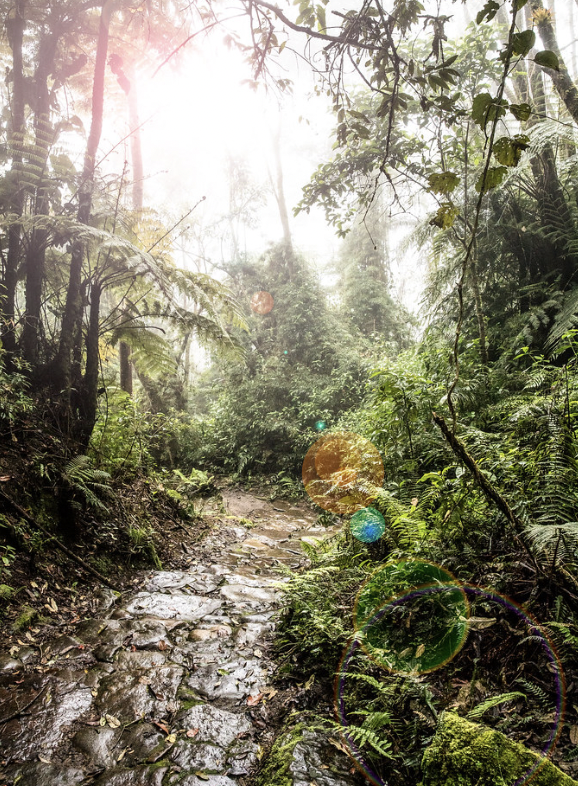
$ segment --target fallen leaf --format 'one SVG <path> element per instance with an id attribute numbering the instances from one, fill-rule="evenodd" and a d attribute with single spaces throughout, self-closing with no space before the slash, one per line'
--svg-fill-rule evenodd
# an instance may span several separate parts
<path id="1" fill-rule="evenodd" d="M 315 678 L 314 674 L 312 674 L 305 684 L 304 687 L 305 690 L 309 690 L 312 686 L 315 680 Z"/>
<path id="2" fill-rule="evenodd" d="M 106 725 L 106 720 L 105 716 L 101 716 L 99 723 L 100 726 L 103 727 Z"/>
<path id="3" fill-rule="evenodd" d="M 124 757 L 127 752 L 128 748 L 126 746 L 121 752 L 117 758 L 117 762 L 121 761 Z"/>
<path id="4" fill-rule="evenodd" d="M 255 649 L 253 652 L 253 653 L 257 658 L 261 658 L 263 655 L 262 651 L 259 649 Z"/>
<path id="5" fill-rule="evenodd" d="M 58 612 L 58 607 L 54 599 L 50 598 L 48 600 L 48 606 L 54 613 Z"/>
<path id="6" fill-rule="evenodd" d="M 186 736 L 189 738 L 193 738 L 198 734 L 199 730 L 199 728 L 194 728 L 196 729 L 188 729 L 186 732 Z"/>
<path id="7" fill-rule="evenodd" d="M 39 755 L 38 757 L 39 761 L 40 761 L 47 764 L 51 764 L 51 761 Z"/>
<path id="8" fill-rule="evenodd" d="M 169 734 L 165 740 L 171 744 L 173 744 L 175 743 L 177 738 L 176 734 L 172 733 L 174 734 Z"/>
<path id="9" fill-rule="evenodd" d="M 168 649 L 169 648 L 166 642 L 162 640 L 160 640 L 157 645 L 159 650 L 162 651 L 164 651 Z"/>
<path id="10" fill-rule="evenodd" d="M 422 656 L 425 651 L 426 647 L 423 643 L 418 646 L 416 650 L 415 657 L 418 658 Z"/>
<path id="11" fill-rule="evenodd" d="M 111 715 L 107 714 L 105 714 L 105 716 L 106 720 L 111 728 L 117 728 L 121 725 L 119 720 L 115 717 Z"/>
<path id="12" fill-rule="evenodd" d="M 209 780 L 209 776 L 205 773 L 200 771 L 196 771 L 194 774 L 199 778 L 203 780 Z"/>
<path id="13" fill-rule="evenodd" d="M 263 697 L 263 693 L 260 693 L 255 696 L 250 695 L 247 699 L 247 705 L 249 706 L 253 706 L 257 705 L 261 701 Z"/>
<path id="14" fill-rule="evenodd" d="M 98 693 L 98 691 L 97 690 L 93 690 L 92 689 L 91 694 L 93 697 L 97 697 Z"/>
<path id="15" fill-rule="evenodd" d="M 578 727 L 577 725 L 573 725 L 570 729 L 570 740 L 573 745 L 578 745 Z"/>
<path id="16" fill-rule="evenodd" d="M 168 735 L 170 733 L 168 728 L 167 725 L 161 722 L 156 721 L 152 721 L 154 725 L 155 725 L 163 731 Z"/>

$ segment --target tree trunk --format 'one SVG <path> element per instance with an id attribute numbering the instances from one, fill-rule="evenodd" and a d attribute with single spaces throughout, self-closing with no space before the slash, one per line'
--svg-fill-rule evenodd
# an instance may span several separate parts
<path id="1" fill-rule="evenodd" d="M 560 274 L 562 288 L 566 288 L 576 273 L 578 260 L 567 250 L 564 236 L 570 234 L 573 220 L 557 171 L 555 153 L 549 144 L 538 156 L 533 156 L 531 160 L 532 169 L 536 184 L 538 206 L 544 227 L 549 229 L 554 239 L 548 242 L 552 249 L 547 266 L 543 266 L 543 273 L 556 272 Z M 546 114 L 545 93 L 542 73 L 533 65 L 530 69 L 530 84 L 534 104 L 539 114 Z"/>
<path id="2" fill-rule="evenodd" d="M 558 59 L 559 67 L 557 71 L 550 68 L 544 70 L 552 80 L 555 88 L 573 119 L 578 125 L 578 88 L 572 79 L 559 48 L 550 12 L 545 8 L 541 0 L 530 0 L 530 7 L 534 14 L 541 40 L 545 48 L 554 52 Z"/>
<path id="3" fill-rule="evenodd" d="M 79 205 L 77 217 L 80 223 L 88 224 L 92 206 L 96 157 L 102 130 L 104 99 L 104 80 L 109 37 L 108 24 L 108 15 L 103 4 L 100 18 L 92 98 L 92 121 L 85 155 L 81 186 L 79 190 Z M 82 268 L 85 252 L 85 244 L 79 240 L 73 240 L 72 247 L 69 280 L 65 308 L 62 321 L 60 341 L 57 361 L 58 383 L 63 390 L 65 403 L 70 404 L 71 382 L 71 356 L 74 350 L 75 328 L 82 310 L 81 284 Z"/>
<path id="4" fill-rule="evenodd" d="M 474 301 L 480 341 L 480 357 L 481 361 L 484 366 L 488 366 L 488 355 L 487 338 L 485 316 L 483 310 L 482 300 L 480 291 L 476 260 L 475 255 L 472 255 L 470 270 L 471 281 L 474 294 Z"/>
<path id="5" fill-rule="evenodd" d="M 120 370 L 120 385 L 122 390 L 132 396 L 133 390 L 132 365 L 130 361 L 130 346 L 124 342 L 120 341 L 119 346 Z"/>
<path id="6" fill-rule="evenodd" d="M 48 88 L 48 78 L 53 70 L 59 36 L 59 33 L 51 33 L 41 40 L 35 77 L 35 133 L 34 164 L 38 169 L 38 182 L 36 189 L 34 208 L 34 216 L 48 215 L 49 211 L 48 184 L 45 178 L 49 152 L 54 142 L 54 129 L 50 121 L 50 92 Z M 47 229 L 33 228 L 26 256 L 26 302 L 25 317 L 22 336 L 22 349 L 24 358 L 30 363 L 33 369 L 38 368 L 38 348 L 40 321 L 40 315 L 45 268 L 45 258 L 48 233 Z"/>
<path id="7" fill-rule="evenodd" d="M 111 68 L 116 75 L 120 85 L 127 96 L 128 106 L 132 171 L 133 180 L 132 187 L 132 209 L 138 214 L 142 212 L 144 200 L 144 175 L 137 88 L 134 69 L 130 68 L 130 80 L 122 69 L 123 62 L 121 56 L 115 56 L 111 61 Z M 133 391 L 132 364 L 130 360 L 131 348 L 126 342 L 120 341 L 119 346 L 120 374 L 120 385 L 122 390 L 131 396 Z M 128 312 L 122 311 L 122 317 L 128 316 Z"/>
<path id="8" fill-rule="evenodd" d="M 14 15 L 6 20 L 7 35 L 12 52 L 12 72 L 13 82 L 12 105 L 12 124 L 10 142 L 12 150 L 11 185 L 12 196 L 11 209 L 17 220 L 23 214 L 25 194 L 21 180 L 23 159 L 22 151 L 25 131 L 25 87 L 22 52 L 25 23 L 24 11 L 25 5 L 24 0 L 16 0 Z M 0 289 L 0 336 L 3 347 L 8 352 L 8 359 L 13 354 L 16 344 L 15 326 L 16 318 L 16 293 L 18 269 L 21 247 L 21 227 L 15 222 L 10 224 L 8 231 L 8 250 L 5 264 L 3 285 Z"/>
<path id="9" fill-rule="evenodd" d="M 96 280 L 91 284 L 90 297 L 89 324 L 87 335 L 86 366 L 82 391 L 81 408 L 79 421 L 79 441 L 83 447 L 87 448 L 96 420 L 98 395 L 99 365 L 100 306 L 102 290 L 100 282 Z"/>
<path id="10" fill-rule="evenodd" d="M 293 251 L 291 232 L 289 222 L 289 216 L 284 191 L 284 185 L 280 145 L 281 126 L 279 126 L 273 135 L 273 148 L 275 163 L 275 174 L 274 193 L 278 208 L 283 231 L 283 236 L 284 242 L 289 252 Z"/>

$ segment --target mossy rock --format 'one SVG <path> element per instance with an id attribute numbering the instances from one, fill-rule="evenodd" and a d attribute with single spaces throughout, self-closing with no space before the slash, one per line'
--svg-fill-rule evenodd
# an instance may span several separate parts
<path id="1" fill-rule="evenodd" d="M 425 752 L 422 762 L 423 780 L 420 786 L 511 786 L 519 780 L 528 778 L 534 786 L 578 786 L 578 782 L 565 774 L 548 760 L 495 730 L 467 720 L 453 713 L 447 712 L 441 716 L 436 734 L 430 746 Z"/>
<path id="2" fill-rule="evenodd" d="M 302 738 L 304 724 L 299 724 L 291 728 L 285 728 L 277 737 L 265 761 L 256 778 L 255 786 L 292 786 L 293 780 L 290 771 L 294 748 Z"/>

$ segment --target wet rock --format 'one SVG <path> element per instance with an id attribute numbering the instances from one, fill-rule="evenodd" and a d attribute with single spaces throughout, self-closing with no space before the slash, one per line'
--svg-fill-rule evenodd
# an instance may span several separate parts
<path id="1" fill-rule="evenodd" d="M 166 625 L 157 620 L 144 619 L 133 625 L 130 643 L 138 649 L 152 649 L 159 650 L 159 643 L 162 649 L 163 646 L 171 647 L 169 632 Z"/>
<path id="2" fill-rule="evenodd" d="M 74 767 L 68 767 L 40 762 L 32 762 L 21 766 L 8 768 L 5 772 L 4 778 L 9 784 L 17 782 L 18 786 L 78 786 L 86 777 L 82 770 Z"/>
<path id="3" fill-rule="evenodd" d="M 238 604 L 255 604 L 259 605 L 264 604 L 270 605 L 276 601 L 277 595 L 273 590 L 260 587 L 250 587 L 240 584 L 228 584 L 221 588 L 220 593 L 223 598 Z"/>
<path id="4" fill-rule="evenodd" d="M 159 746 L 164 739 L 164 735 L 160 732 L 158 728 L 149 723 L 144 722 L 127 728 L 123 734 L 121 743 L 118 749 L 125 749 L 130 752 L 125 755 L 125 763 L 129 764 L 133 760 L 137 763 L 147 759 L 153 750 Z"/>
<path id="5" fill-rule="evenodd" d="M 119 620 L 103 619 L 93 619 L 82 622 L 76 627 L 75 634 L 84 644 L 99 644 L 104 643 L 109 644 L 116 643 L 120 644 L 127 637 L 128 630 Z"/>
<path id="6" fill-rule="evenodd" d="M 28 680 L 17 690 L 12 689 L 10 699 L 5 695 L 0 695 L 4 717 L 26 705 L 36 696 L 38 697 L 30 706 L 29 715 L 21 715 L 8 722 L 3 728 L 0 743 L 1 758 L 12 760 L 21 761 L 41 755 L 48 757 L 58 749 L 66 735 L 69 727 L 89 709 L 93 700 L 90 689 L 82 684 L 83 672 L 75 680 L 69 671 L 67 675 L 55 673 L 50 675 L 41 682 L 35 678 Z"/>
<path id="7" fill-rule="evenodd" d="M 152 713 L 157 717 L 161 717 L 167 713 L 177 709 L 176 694 L 184 673 L 182 668 L 174 665 L 166 665 L 150 671 L 140 670 L 132 672 L 126 671 L 118 671 L 110 675 L 103 680 L 97 701 L 97 706 L 101 714 L 109 714 L 120 719 L 129 721 L 147 716 Z"/>
<path id="8" fill-rule="evenodd" d="M 236 776 L 246 775 L 257 765 L 258 759 L 257 754 L 258 746 L 250 740 L 237 740 L 227 753 L 226 766 L 226 770 L 229 775 Z"/>
<path id="9" fill-rule="evenodd" d="M 188 638 L 192 641 L 204 641 L 208 639 L 221 638 L 229 638 L 232 634 L 232 628 L 227 625 L 213 625 L 206 628 L 197 628 L 190 632 Z"/>
<path id="10" fill-rule="evenodd" d="M 329 744 L 326 736 L 322 733 L 305 730 L 302 735 L 302 739 L 295 745 L 289 770 L 293 778 L 293 786 L 309 786 L 313 780 L 318 786 L 353 786 L 357 782 L 355 776 L 350 773 L 350 759 L 344 754 L 340 754 L 334 747 Z"/>
<path id="11" fill-rule="evenodd" d="M 94 782 L 94 786 L 162 786 L 163 779 L 168 767 L 142 766 L 132 769 L 123 769 L 119 768 L 104 774 Z"/>
<path id="12" fill-rule="evenodd" d="M 78 650 L 78 646 L 82 644 L 80 640 L 67 635 L 63 635 L 50 644 L 47 651 L 47 657 L 52 658 L 73 652 L 78 655 L 82 655 L 84 650 Z"/>
<path id="13" fill-rule="evenodd" d="M 117 655 L 115 662 L 116 668 L 129 670 L 140 669 L 153 669 L 165 664 L 167 657 L 162 651 L 146 650 L 129 651 L 125 650 L 121 650 Z"/>
<path id="14" fill-rule="evenodd" d="M 120 596 L 120 593 L 113 591 L 111 588 L 102 586 L 97 591 L 95 594 L 96 610 L 99 614 L 105 614 L 113 608 Z"/>
<path id="15" fill-rule="evenodd" d="M 188 740 L 180 739 L 170 753 L 170 759 L 181 767 L 186 770 L 198 770 L 216 773 L 222 772 L 225 767 L 226 761 L 226 755 L 224 750 L 220 747 L 216 745 L 205 743 L 198 743 Z"/>
<path id="16" fill-rule="evenodd" d="M 86 754 L 93 768 L 110 767 L 114 765 L 119 754 L 119 750 L 117 744 L 120 738 L 122 732 L 121 728 L 114 729 L 108 726 L 102 727 L 90 727 L 82 729 L 76 733 L 72 741 L 75 748 Z"/>
<path id="17" fill-rule="evenodd" d="M 178 781 L 178 786 L 238 786 L 238 782 L 224 775 L 210 775 L 202 779 L 194 775 L 188 775 L 183 779 Z M 177 781 L 169 782 L 169 786 L 172 786 L 172 783 L 177 783 Z"/>
<path id="18" fill-rule="evenodd" d="M 30 663 L 38 657 L 38 650 L 31 647 L 25 646 L 20 649 L 17 654 L 17 658 L 24 664 L 26 665 Z"/>
<path id="19" fill-rule="evenodd" d="M 199 594 L 207 594 L 213 591 L 217 588 L 219 581 L 213 576 L 209 574 L 175 571 L 161 571 L 156 573 L 150 578 L 145 586 L 147 591 L 152 592 L 165 590 L 167 591 L 187 588 Z"/>
<path id="20" fill-rule="evenodd" d="M 178 594 L 168 595 L 161 593 L 140 593 L 125 607 L 128 612 L 136 616 L 149 616 L 164 619 L 178 619 L 182 621 L 194 621 L 202 618 L 206 615 L 215 612 L 220 606 L 220 602 L 214 599 L 210 599 L 193 595 Z"/>
<path id="21" fill-rule="evenodd" d="M 23 667 L 23 663 L 18 659 L 13 658 L 9 656 L 0 656 L 0 673 L 3 672 L 7 673 L 19 670 Z"/>
<path id="22" fill-rule="evenodd" d="M 238 631 L 235 638 L 236 644 L 241 648 L 251 646 L 253 646 L 257 641 L 262 640 L 265 634 L 273 629 L 273 625 L 270 623 L 265 623 L 251 622 L 243 625 Z"/>
<path id="23" fill-rule="evenodd" d="M 188 729 L 199 729 L 194 738 L 195 742 L 210 742 L 227 749 L 240 735 L 252 731 L 252 726 L 248 719 L 242 713 L 235 713 L 219 709 L 208 704 L 199 704 L 176 716 L 179 726 Z"/>
<path id="24" fill-rule="evenodd" d="M 251 694 L 257 694 L 264 683 L 261 663 L 256 660 L 233 659 L 232 661 L 202 665 L 186 681 L 187 686 L 210 700 L 223 699 L 238 701 Z"/>

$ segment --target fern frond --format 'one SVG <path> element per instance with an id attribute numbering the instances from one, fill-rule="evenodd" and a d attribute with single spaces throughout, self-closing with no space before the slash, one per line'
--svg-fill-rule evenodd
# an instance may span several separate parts
<path id="1" fill-rule="evenodd" d="M 527 698 L 525 694 L 517 691 L 505 693 L 487 699 L 475 707 L 467 713 L 467 718 L 471 720 L 482 717 L 485 712 L 501 704 L 520 699 L 526 700 Z"/>

